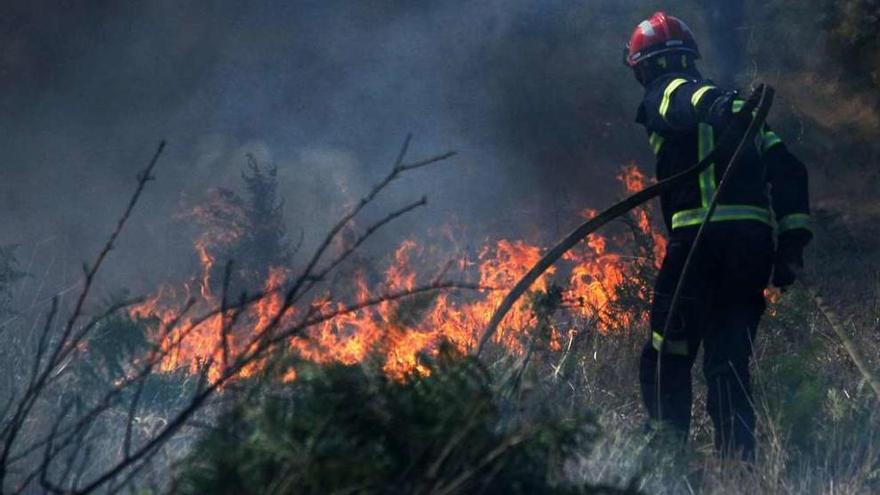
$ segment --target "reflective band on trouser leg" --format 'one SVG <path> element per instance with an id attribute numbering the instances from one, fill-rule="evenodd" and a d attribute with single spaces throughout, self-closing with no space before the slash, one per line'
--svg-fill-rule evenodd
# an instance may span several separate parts
<path id="1" fill-rule="evenodd" d="M 696 108 L 702 98 L 706 92 L 716 87 L 711 85 L 707 85 L 699 89 L 693 93 L 691 100 L 692 105 Z"/>
<path id="2" fill-rule="evenodd" d="M 659 110 L 661 117 L 665 119 L 671 103 L 671 97 L 675 90 L 679 87 L 687 82 L 687 80 L 679 78 L 673 80 L 669 83 L 664 91 L 663 96 Z"/>
<path id="3" fill-rule="evenodd" d="M 658 353 L 662 349 L 665 353 L 684 356 L 688 356 L 688 342 L 685 340 L 667 340 L 664 346 L 664 338 L 659 332 L 655 331 L 652 334 L 652 346 Z"/>
<path id="4" fill-rule="evenodd" d="M 705 209 L 711 202 L 716 190 L 715 179 L 715 166 L 714 163 L 699 175 L 699 183 L 701 195 L 701 204 Z M 710 124 L 700 123 L 698 129 L 698 160 L 702 160 L 711 153 L 714 147 L 714 130 Z"/>
<path id="5" fill-rule="evenodd" d="M 649 138 L 649 141 L 655 155 L 659 155 L 659 153 L 664 143 L 665 138 L 656 133 L 652 133 Z"/>
<path id="6" fill-rule="evenodd" d="M 778 227 L 780 232 L 797 229 L 800 228 L 812 231 L 810 215 L 806 214 L 799 213 L 787 215 L 778 221 Z"/>
<path id="7" fill-rule="evenodd" d="M 761 207 L 746 205 L 718 205 L 712 216 L 711 222 L 716 222 L 742 220 L 749 220 L 758 221 L 771 226 L 771 215 L 769 210 Z M 672 217 L 672 228 L 674 229 L 703 224 L 708 212 L 708 208 L 697 208 L 699 209 L 686 210 L 675 213 Z"/>

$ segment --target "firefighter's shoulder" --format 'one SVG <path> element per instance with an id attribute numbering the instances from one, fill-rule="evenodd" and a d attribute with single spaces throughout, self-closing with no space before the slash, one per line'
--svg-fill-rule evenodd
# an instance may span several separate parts
<path id="1" fill-rule="evenodd" d="M 698 123 L 697 110 L 702 107 L 704 102 L 712 99 L 713 95 L 723 92 L 710 81 L 694 77 L 679 75 L 670 75 L 655 81 L 647 87 L 643 103 L 644 121 L 648 127 L 660 131 L 678 130 L 689 129 Z"/>

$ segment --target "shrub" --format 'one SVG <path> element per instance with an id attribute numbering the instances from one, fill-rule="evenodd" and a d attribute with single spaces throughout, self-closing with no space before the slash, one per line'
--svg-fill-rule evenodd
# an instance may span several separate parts
<path id="1" fill-rule="evenodd" d="M 427 374 L 396 381 L 360 366 L 331 365 L 322 367 L 302 364 L 295 381 L 255 404 L 239 404 L 222 416 L 216 429 L 205 434 L 181 468 L 173 492 L 186 494 L 207 493 L 413 493 L 598 493 L 600 488 L 585 486 L 566 486 L 560 481 L 564 463 L 574 453 L 586 449 L 596 436 L 596 425 L 589 416 L 560 417 L 548 408 L 525 415 L 505 415 L 488 373 L 477 360 L 456 355 L 445 346 L 436 360 L 429 361 Z"/>

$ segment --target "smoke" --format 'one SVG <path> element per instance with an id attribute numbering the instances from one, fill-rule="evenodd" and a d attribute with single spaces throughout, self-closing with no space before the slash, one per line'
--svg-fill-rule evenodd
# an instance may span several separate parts
<path id="1" fill-rule="evenodd" d="M 306 248 L 320 238 L 328 223 L 385 174 L 407 132 L 414 133 L 413 159 L 454 148 L 461 154 L 448 164 L 414 173 L 396 184 L 380 206 L 389 208 L 427 193 L 430 205 L 387 234 L 390 238 L 421 233 L 449 222 L 464 221 L 480 235 L 553 237 L 576 221 L 575 210 L 605 205 L 619 193 L 614 177 L 620 166 L 634 159 L 649 171 L 652 159 L 642 131 L 632 120 L 642 91 L 620 63 L 620 50 L 633 25 L 656 7 L 649 2 L 602 0 L 579 2 L 514 0 L 418 2 L 295 1 L 141 2 L 18 0 L 0 7 L 0 142 L 4 159 L 0 188 L 2 241 L 22 243 L 25 254 L 79 266 L 104 240 L 134 184 L 134 177 L 162 137 L 170 143 L 152 184 L 110 263 L 112 285 L 148 290 L 158 281 L 192 266 L 192 230 L 175 215 L 214 187 L 238 187 L 246 152 L 278 166 L 289 228 L 305 232 Z M 700 10 L 689 1 L 672 2 L 685 16 Z M 702 18 L 687 19 L 701 34 Z"/>
<path id="2" fill-rule="evenodd" d="M 729 86 L 735 86 L 737 77 L 743 73 L 745 62 L 745 55 L 743 39 L 746 18 L 744 10 L 745 6 L 743 0 L 726 0 L 721 2 L 710 0 L 704 0 L 708 25 L 711 30 L 711 36 L 707 38 L 713 45 L 718 59 L 717 65 L 718 69 L 717 79 L 719 83 Z"/>

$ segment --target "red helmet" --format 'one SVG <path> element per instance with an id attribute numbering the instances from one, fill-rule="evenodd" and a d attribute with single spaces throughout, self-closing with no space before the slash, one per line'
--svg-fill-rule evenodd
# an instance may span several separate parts
<path id="1" fill-rule="evenodd" d="M 643 61 L 658 54 L 673 52 L 685 52 L 690 54 L 695 60 L 700 58 L 699 50 L 690 29 L 684 22 L 659 10 L 649 18 L 638 25 L 633 32 L 624 52 L 624 63 L 630 67 L 634 67 Z"/>

